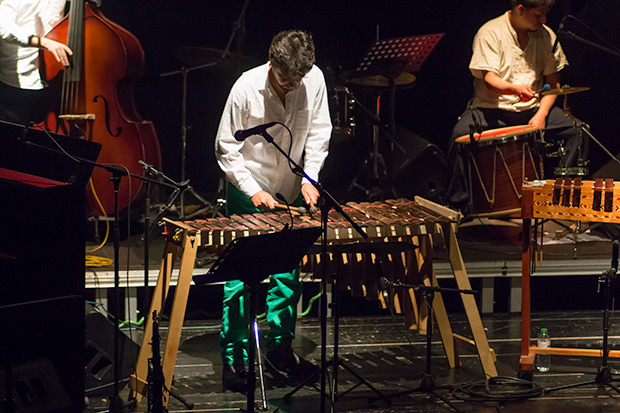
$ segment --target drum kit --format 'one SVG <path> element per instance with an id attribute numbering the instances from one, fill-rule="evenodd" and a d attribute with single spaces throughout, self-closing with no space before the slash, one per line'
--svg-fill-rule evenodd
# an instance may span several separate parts
<path id="1" fill-rule="evenodd" d="M 466 158 L 470 213 L 477 216 L 506 216 L 520 213 L 522 186 L 525 181 L 544 179 L 544 158 L 549 157 L 560 157 L 559 165 L 564 165 L 563 159 L 568 155 L 562 143 L 554 153 L 546 154 L 546 148 L 553 145 L 545 142 L 543 133 L 534 125 L 516 125 L 464 135 L 457 138 L 456 142 L 463 147 Z M 557 176 L 583 176 L 587 174 L 587 169 L 581 158 L 581 141 L 579 147 L 579 165 L 575 167 L 556 167 L 553 172 Z M 571 87 L 566 85 L 560 88 L 544 90 L 540 95 L 566 95 L 590 90 L 588 87 Z M 576 127 L 580 127 L 580 135 L 586 125 L 573 117 L 565 104 L 565 114 L 573 120 Z M 586 128 L 585 132 L 591 136 Z"/>
<path id="2" fill-rule="evenodd" d="M 347 140 L 356 134 L 357 123 L 355 117 L 358 113 L 372 124 L 370 152 L 347 189 L 349 193 L 355 190 L 361 191 L 366 199 L 373 201 L 397 196 L 392 181 L 394 170 L 393 154 L 397 151 L 407 157 L 408 153 L 395 138 L 396 129 L 394 119 L 395 93 L 399 90 L 410 87 L 416 79 L 416 74 L 443 34 L 428 35 L 383 39 L 377 38 L 368 50 L 358 66 L 353 70 L 344 72 L 339 75 L 340 84 L 330 89 L 330 110 L 333 126 L 332 143 Z M 351 88 L 359 87 L 372 93 L 373 109 L 366 108 L 353 94 Z M 388 102 L 389 113 L 384 117 L 387 121 L 383 124 L 380 109 L 380 102 L 384 92 Z M 381 136 L 386 138 L 382 144 Z M 381 152 L 380 146 L 384 147 Z"/>

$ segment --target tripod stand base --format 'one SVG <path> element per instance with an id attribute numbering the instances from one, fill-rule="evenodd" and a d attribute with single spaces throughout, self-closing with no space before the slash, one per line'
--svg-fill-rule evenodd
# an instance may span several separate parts
<path id="1" fill-rule="evenodd" d="M 567 385 L 550 388 L 544 390 L 545 393 L 549 393 L 553 391 L 567 389 L 584 386 L 597 384 L 599 388 L 601 387 L 608 386 L 619 394 L 620 394 L 620 388 L 613 384 L 613 380 L 610 367 L 607 365 L 603 365 L 598 368 L 597 374 L 594 380 L 583 382 L 575 383 Z"/>
<path id="2" fill-rule="evenodd" d="M 397 397 L 414 394 L 415 393 L 421 393 L 430 394 L 443 401 L 447 405 L 455 411 L 459 413 L 459 409 L 450 401 L 446 398 L 435 391 L 437 388 L 433 376 L 430 374 L 424 373 L 421 378 L 420 386 L 417 389 L 409 390 L 392 394 L 386 396 L 391 399 Z"/>
<path id="3" fill-rule="evenodd" d="M 348 366 L 340 359 L 332 359 L 326 363 L 322 370 L 318 371 L 304 380 L 303 382 L 290 392 L 283 396 L 283 400 L 288 400 L 298 391 L 305 386 L 313 383 L 317 375 L 321 375 L 322 371 L 326 371 L 332 366 L 334 369 L 343 368 L 357 379 L 358 383 L 342 393 L 336 393 L 336 387 L 337 383 L 335 378 L 331 387 L 333 391 L 332 395 L 324 394 L 321 396 L 328 398 L 334 402 L 361 385 L 365 386 L 376 394 L 378 396 L 372 400 L 383 399 L 389 406 L 392 402 L 369 382 Z M 337 377 L 337 373 L 335 370 L 333 376 Z"/>

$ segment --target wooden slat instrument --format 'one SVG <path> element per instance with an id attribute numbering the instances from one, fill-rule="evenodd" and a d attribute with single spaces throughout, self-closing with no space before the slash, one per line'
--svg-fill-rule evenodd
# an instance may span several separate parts
<path id="1" fill-rule="evenodd" d="M 531 237 L 532 219 L 542 219 L 565 220 L 608 223 L 620 223 L 620 182 L 615 182 L 611 179 L 597 179 L 593 181 L 583 180 L 579 178 L 557 178 L 553 180 L 525 182 L 523 186 L 523 201 L 522 208 L 523 230 L 522 269 L 522 308 L 521 353 L 520 362 L 522 374 L 532 370 L 536 353 L 581 356 L 601 357 L 601 350 L 593 349 L 540 348 L 531 344 L 531 300 L 530 281 L 533 263 L 531 259 L 532 243 Z M 620 357 L 620 351 L 609 351 L 609 357 Z"/>
<path id="2" fill-rule="evenodd" d="M 337 273 L 340 286 L 365 297 L 382 300 L 377 286 L 378 278 L 375 272 L 376 257 L 380 255 L 388 259 L 380 260 L 383 275 L 393 280 L 395 276 L 404 283 L 438 285 L 432 266 L 433 237 L 443 242 L 450 254 L 450 260 L 458 287 L 462 289 L 471 289 L 455 235 L 459 213 L 417 197 L 415 201 L 401 199 L 370 203 L 349 202 L 343 208 L 350 216 L 369 236 L 369 240 L 365 240 L 351 228 L 350 224 L 333 211 L 330 211 L 327 232 L 328 241 L 331 245 L 329 274 Z M 175 364 L 195 257 L 199 248 L 222 249 L 235 238 L 262 234 L 281 230 L 286 226 L 293 229 L 321 225 L 319 215 L 307 216 L 293 209 L 292 216 L 286 211 L 274 211 L 238 216 L 179 222 L 164 218 L 166 243 L 159 279 L 154 291 L 149 314 L 161 310 L 162 296 L 167 296 L 172 266 L 181 254 L 179 273 L 171 314 L 163 365 L 166 388 L 170 386 Z M 494 353 L 489 347 L 475 300 L 472 295 L 463 294 L 462 299 L 471 328 L 475 347 L 485 374 L 492 377 L 497 376 Z M 414 291 L 399 291 L 390 295 L 391 304 L 402 309 L 408 328 L 417 328 L 422 335 L 426 319 L 423 306 L 419 313 Z M 457 336 L 452 333 L 441 294 L 436 294 L 434 300 L 434 312 L 450 366 L 455 367 L 458 361 L 454 349 Z M 147 359 L 151 356 L 149 342 L 152 333 L 150 319 L 145 326 L 143 344 L 129 385 L 138 398 L 146 392 Z M 301 269 L 319 269 L 318 261 L 321 256 L 314 251 L 307 256 Z M 345 268 L 345 275 L 333 267 Z"/>

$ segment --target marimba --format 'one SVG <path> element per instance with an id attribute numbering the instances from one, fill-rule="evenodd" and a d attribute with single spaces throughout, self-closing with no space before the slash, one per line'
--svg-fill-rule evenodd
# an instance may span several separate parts
<path id="1" fill-rule="evenodd" d="M 371 203 L 347 203 L 344 209 L 369 237 L 364 240 L 336 211 L 330 211 L 327 232 L 332 270 L 327 272 L 338 278 L 338 286 L 369 298 L 381 300 L 383 296 L 379 292 L 376 268 L 377 258 L 381 256 L 382 275 L 393 281 L 397 279 L 406 284 L 438 285 L 432 266 L 433 235 L 448 249 L 457 285 L 460 289 L 471 289 L 455 234 L 459 216 L 456 212 L 416 196 L 415 201 L 402 199 Z M 282 230 L 287 226 L 292 229 L 322 225 L 316 217 L 281 211 L 181 222 L 164 218 L 166 243 L 158 281 L 154 290 L 143 340 L 135 370 L 130 380 L 130 386 L 138 401 L 147 391 L 148 360 L 153 352 L 149 344 L 152 333 L 152 313 L 161 310 L 162 302 L 167 296 L 173 263 L 180 261 L 179 274 L 170 316 L 169 329 L 162 363 L 166 389 L 170 389 L 196 254 L 200 248 L 220 250 L 237 237 L 257 235 Z M 476 347 L 485 375 L 496 376 L 495 355 L 489 347 L 474 297 L 468 293 L 461 296 L 472 332 L 473 341 L 452 333 L 441 294 L 435 294 L 434 311 L 450 367 L 455 367 L 458 362 L 454 344 L 460 340 Z M 398 293 L 391 291 L 389 299 L 396 309 L 402 309 L 407 325 L 423 333 L 427 314 L 423 305 L 418 312 L 414 290 L 404 291 L 399 289 Z M 309 253 L 302 262 L 302 270 L 319 271 L 321 256 L 317 250 Z"/>
<path id="2" fill-rule="evenodd" d="M 522 278 L 522 317 L 520 366 L 523 375 L 532 370 L 536 353 L 581 356 L 601 357 L 601 350 L 592 349 L 560 348 L 541 348 L 531 345 L 531 313 L 530 280 L 533 262 L 531 258 L 532 241 L 531 236 L 531 222 L 532 218 L 612 223 L 620 223 L 620 184 L 612 179 L 597 179 L 593 181 L 583 180 L 579 178 L 558 178 L 554 180 L 525 182 L 523 186 L 523 202 L 522 207 L 523 229 Z M 620 351 L 609 351 L 609 357 L 620 357 Z"/>

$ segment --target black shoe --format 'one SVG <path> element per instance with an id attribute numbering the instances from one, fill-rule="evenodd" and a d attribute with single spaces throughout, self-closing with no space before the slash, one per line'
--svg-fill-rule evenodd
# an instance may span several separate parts
<path id="1" fill-rule="evenodd" d="M 244 394 L 246 394 L 247 390 L 247 373 L 243 365 L 231 364 L 224 363 L 223 367 L 222 376 L 223 389 Z"/>
<path id="2" fill-rule="evenodd" d="M 282 341 L 278 347 L 267 352 L 266 356 L 267 366 L 290 382 L 295 385 L 299 384 L 311 376 L 312 376 L 312 382 L 316 382 L 320 377 L 320 367 L 302 358 L 293 351 L 290 341 Z"/>

